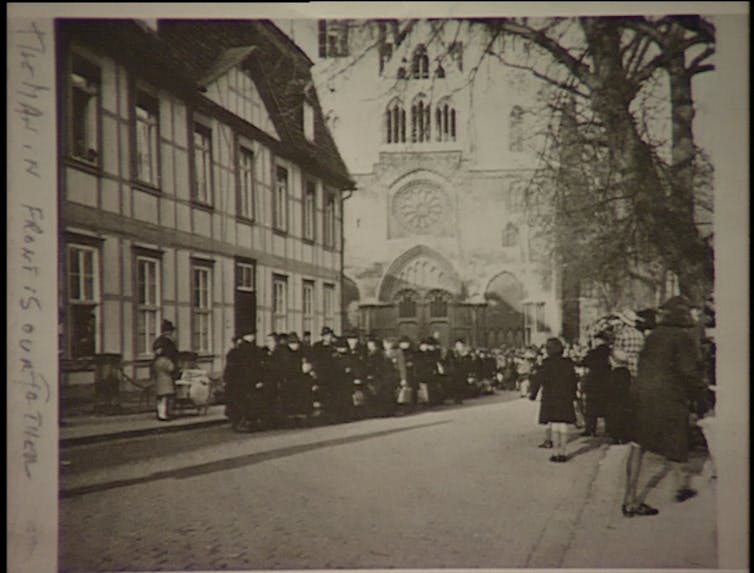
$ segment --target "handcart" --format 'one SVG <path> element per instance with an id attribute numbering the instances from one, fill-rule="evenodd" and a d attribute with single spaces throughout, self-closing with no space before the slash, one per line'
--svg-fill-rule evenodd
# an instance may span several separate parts
<path id="1" fill-rule="evenodd" d="M 179 364 L 180 378 L 175 381 L 176 391 L 174 404 L 175 410 L 181 410 L 195 408 L 199 415 L 206 414 L 212 397 L 212 382 L 206 370 L 197 368 L 197 357 L 195 353 L 181 352 L 178 360 Z"/>

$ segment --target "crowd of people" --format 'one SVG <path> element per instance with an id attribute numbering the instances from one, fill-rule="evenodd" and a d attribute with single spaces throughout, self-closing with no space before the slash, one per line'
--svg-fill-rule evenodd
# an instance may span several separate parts
<path id="1" fill-rule="evenodd" d="M 422 406 L 436 406 L 451 400 L 458 405 L 468 398 L 493 392 L 498 367 L 494 355 L 483 349 L 473 349 L 462 339 L 456 340 L 452 349 L 444 348 L 434 336 L 422 339 L 417 344 L 407 337 L 381 339 L 352 332 L 337 338 L 330 327 L 323 327 L 320 341 L 313 343 L 309 332 L 300 338 L 297 333 L 269 333 L 259 347 L 254 333 L 239 334 L 234 340 L 234 346 L 227 355 L 224 375 L 227 412 L 234 429 L 241 431 L 274 426 L 296 418 L 319 418 L 333 423 L 368 417 L 390 416 L 401 413 L 409 413 Z"/>
<path id="2" fill-rule="evenodd" d="M 565 462 L 570 427 L 577 423 L 579 411 L 583 408 L 584 436 L 596 436 L 599 417 L 604 419 L 607 436 L 616 444 L 630 444 L 626 472 L 626 486 L 622 513 L 627 517 L 656 515 L 659 511 L 646 503 L 647 489 L 637 492 L 643 455 L 648 451 L 664 456 L 676 480 L 676 501 L 682 502 L 695 496 L 686 466 L 696 422 L 714 406 L 714 345 L 704 338 L 704 325 L 696 308 L 683 296 L 674 296 L 654 311 L 640 314 L 627 309 L 616 316 L 609 328 L 595 334 L 589 348 L 575 346 L 567 347 L 557 338 L 550 338 L 544 346 L 544 354 L 530 352 L 523 357 L 530 362 L 521 369 L 527 376 L 518 380 L 533 401 L 542 391 L 539 422 L 546 426 L 545 439 L 539 447 L 556 449 L 550 461 Z"/>

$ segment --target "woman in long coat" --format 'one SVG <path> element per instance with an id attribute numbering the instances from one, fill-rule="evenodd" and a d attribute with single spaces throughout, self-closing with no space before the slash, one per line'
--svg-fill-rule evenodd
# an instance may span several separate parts
<path id="1" fill-rule="evenodd" d="M 659 511 L 647 505 L 636 494 L 643 451 L 650 451 L 664 456 L 673 469 L 677 482 L 676 500 L 680 502 L 694 496 L 696 492 L 689 487 L 689 475 L 683 471 L 683 463 L 688 460 L 688 444 L 690 405 L 694 400 L 699 406 L 698 414 L 704 414 L 706 401 L 705 396 L 706 387 L 701 377 L 699 349 L 694 340 L 694 322 L 690 312 L 690 306 L 685 297 L 677 296 L 668 300 L 661 308 L 658 326 L 648 336 L 639 357 L 637 378 L 631 390 L 633 418 L 633 441 L 627 464 L 628 480 L 623 508 L 624 515 L 655 515 Z"/>
<path id="2" fill-rule="evenodd" d="M 178 351 L 174 341 L 175 329 L 171 321 L 163 319 L 161 334 L 153 343 L 153 352 L 155 356 L 152 363 L 152 374 L 155 381 L 155 394 L 157 398 L 157 418 L 161 421 L 169 421 L 171 413 L 171 401 L 176 392 L 175 384 L 178 374 Z"/>
<path id="3" fill-rule="evenodd" d="M 532 377 L 531 382 L 530 399 L 534 401 L 541 386 L 542 394 L 539 419 L 540 424 L 552 424 L 552 432 L 557 453 L 549 459 L 554 462 L 564 462 L 568 460 L 565 452 L 567 443 L 568 425 L 576 423 L 574 404 L 577 394 L 578 381 L 573 362 L 563 356 L 564 346 L 558 338 L 549 338 L 546 343 L 547 356 Z"/>

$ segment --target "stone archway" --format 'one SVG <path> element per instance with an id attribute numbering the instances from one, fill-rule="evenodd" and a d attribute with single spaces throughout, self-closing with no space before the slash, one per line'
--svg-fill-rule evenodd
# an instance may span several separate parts
<path id="1" fill-rule="evenodd" d="M 438 252 L 424 245 L 419 245 L 410 249 L 394 260 L 383 276 L 378 289 L 378 300 L 387 302 L 392 300 L 397 292 L 406 289 L 416 290 L 422 293 L 435 289 L 443 290 L 448 292 L 455 297 L 461 297 L 463 289 L 462 282 L 452 265 L 447 259 Z"/>

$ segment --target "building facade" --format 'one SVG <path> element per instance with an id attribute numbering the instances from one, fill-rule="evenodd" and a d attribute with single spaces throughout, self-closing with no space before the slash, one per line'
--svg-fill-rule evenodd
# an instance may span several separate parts
<path id="1" fill-rule="evenodd" d="M 164 319 L 176 324 L 178 349 L 197 353 L 201 367 L 218 373 L 235 334 L 251 332 L 317 331 L 325 325 L 340 329 L 341 305 L 343 191 L 354 187 L 327 127 L 311 77 L 311 60 L 270 21 L 212 21 L 60 20 L 56 23 L 59 103 L 60 295 L 61 383 L 65 386 L 93 382 L 93 356 L 102 353 L 121 354 L 126 373 L 136 379 L 148 378 L 152 344 Z"/>
<path id="2" fill-rule="evenodd" d="M 310 54 L 329 124 L 359 189 L 345 204 L 345 256 L 344 313 L 349 324 L 365 332 L 417 338 L 436 333 L 445 345 L 460 336 L 479 346 L 520 345 L 560 334 L 561 316 L 555 270 L 545 256 L 530 209 L 538 201 L 533 181 L 540 141 L 533 111 L 538 87 L 524 71 L 515 70 L 483 56 L 488 38 L 478 37 L 467 22 L 329 21 L 279 23 Z M 513 55 L 522 47 L 511 45 L 505 48 Z"/>

